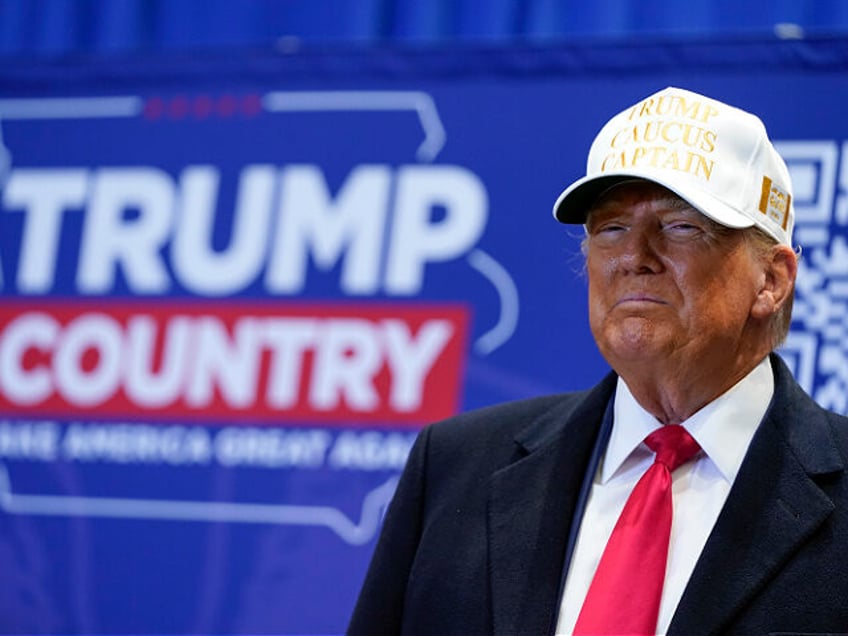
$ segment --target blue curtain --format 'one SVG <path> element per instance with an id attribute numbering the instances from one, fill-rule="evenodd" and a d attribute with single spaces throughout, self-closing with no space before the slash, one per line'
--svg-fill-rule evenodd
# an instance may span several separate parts
<path id="1" fill-rule="evenodd" d="M 0 56 L 104 54 L 231 47 L 333 43 L 378 45 L 407 44 L 551 42 L 636 37 L 690 38 L 745 37 L 776 33 L 779 37 L 801 37 L 805 34 L 843 34 L 848 32 L 848 2 L 841 0 L 686 0 L 497 0 L 0 0 Z"/>

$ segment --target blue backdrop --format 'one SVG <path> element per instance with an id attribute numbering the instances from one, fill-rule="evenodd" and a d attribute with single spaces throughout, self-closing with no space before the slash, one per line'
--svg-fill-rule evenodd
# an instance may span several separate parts
<path id="1" fill-rule="evenodd" d="M 796 186 L 797 242 L 804 245 L 793 326 L 784 354 L 808 392 L 827 407 L 848 412 L 848 355 L 845 335 L 848 291 L 848 121 L 848 40 L 400 51 L 334 50 L 196 57 L 174 55 L 85 64 L 69 62 L 0 65 L 0 572 L 0 629 L 12 633 L 337 633 L 343 630 L 372 549 L 380 519 L 415 433 L 425 422 L 489 403 L 592 385 L 607 371 L 588 333 L 579 228 L 562 227 L 551 219 L 550 207 L 563 186 L 581 174 L 592 136 L 610 115 L 667 84 L 696 90 L 760 114 L 790 166 Z"/>
<path id="2" fill-rule="evenodd" d="M 321 0 L 85 0 L 0 0 L 0 56 L 115 54 L 144 51 L 206 49 L 211 47 L 278 46 L 287 51 L 303 42 L 427 45 L 455 42 L 553 43 L 634 37 L 696 38 L 777 36 L 790 38 L 842 34 L 848 32 L 848 5 L 842 0 L 692 0 L 598 0 L 588 3 L 577 0 Z"/>

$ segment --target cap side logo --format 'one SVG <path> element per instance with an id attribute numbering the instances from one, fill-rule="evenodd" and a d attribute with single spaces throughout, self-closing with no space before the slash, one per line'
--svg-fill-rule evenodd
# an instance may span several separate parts
<path id="1" fill-rule="evenodd" d="M 776 223 L 784 230 L 786 230 L 788 220 L 791 198 L 790 194 L 775 184 L 766 176 L 763 177 L 761 196 L 758 208 L 765 215 Z"/>

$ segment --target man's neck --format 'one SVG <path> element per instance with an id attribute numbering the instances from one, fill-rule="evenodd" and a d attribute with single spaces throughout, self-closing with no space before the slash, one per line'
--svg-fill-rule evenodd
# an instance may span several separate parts
<path id="1" fill-rule="evenodd" d="M 637 402 L 663 424 L 670 424 L 683 422 L 696 412 L 723 394 L 751 372 L 768 355 L 764 354 L 757 357 L 749 357 L 722 370 L 708 367 L 681 369 L 669 364 L 652 365 L 644 364 L 635 369 L 628 367 L 616 370 L 626 383 Z"/>

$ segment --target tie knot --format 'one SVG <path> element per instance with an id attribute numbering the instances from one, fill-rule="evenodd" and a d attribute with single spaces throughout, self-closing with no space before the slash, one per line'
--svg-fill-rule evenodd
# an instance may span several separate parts
<path id="1" fill-rule="evenodd" d="M 669 471 L 673 471 L 693 457 L 701 447 L 683 426 L 674 424 L 662 426 L 646 437 L 645 442 L 656 454 L 655 461 L 663 464 L 668 467 Z"/>

